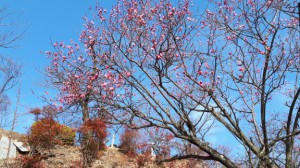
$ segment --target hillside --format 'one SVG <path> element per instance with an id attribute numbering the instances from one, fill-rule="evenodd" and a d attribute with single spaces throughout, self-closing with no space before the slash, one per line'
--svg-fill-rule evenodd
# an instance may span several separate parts
<path id="1" fill-rule="evenodd" d="M 55 146 L 51 151 L 43 153 L 42 156 L 49 156 L 51 157 L 46 157 L 42 160 L 42 164 L 47 168 L 81 168 L 80 159 L 80 152 L 79 147 L 71 146 Z M 113 148 L 109 147 L 101 153 L 98 159 L 94 161 L 92 168 L 135 168 L 139 167 L 137 163 L 138 162 L 136 158 L 132 158 L 127 156 L 120 152 L 118 148 Z M 192 166 L 190 162 L 186 160 L 178 161 L 171 164 L 167 164 L 159 166 L 155 164 L 151 161 L 140 167 L 151 168 L 167 167 L 182 168 L 190 167 Z M 7 168 L 16 168 L 16 165 L 12 164 L 15 160 L 11 159 L 5 162 L 10 164 L 4 164 L 4 161 L 0 161 L 0 167 Z M 198 164 L 193 167 L 196 168 L 201 168 L 206 166 L 201 166 L 201 164 Z"/>
<path id="2" fill-rule="evenodd" d="M 55 155 L 55 157 L 49 157 L 49 158 L 42 161 L 45 165 L 45 167 L 50 168 L 57 168 L 59 167 L 64 168 L 68 168 L 72 167 L 75 168 L 79 168 L 80 166 L 80 151 L 78 147 L 68 147 L 56 146 L 55 148 L 51 150 L 51 153 Z M 118 148 L 107 148 L 107 150 L 103 152 L 99 158 L 99 159 L 95 160 L 92 167 L 97 168 L 119 167 L 133 168 L 135 167 L 134 160 L 129 158 L 125 155 L 118 151 Z"/>
<path id="3" fill-rule="evenodd" d="M 55 156 L 56 157 L 51 157 L 45 160 L 43 160 L 43 162 L 47 168 L 80 168 L 80 152 L 78 147 L 64 147 L 58 146 L 51 151 Z M 95 168 L 136 168 L 140 166 L 136 163 L 138 162 L 136 158 L 129 157 L 124 154 L 120 152 L 118 148 L 113 148 L 109 147 L 101 154 L 100 152 L 100 156 L 99 159 L 95 160 L 92 167 Z M 172 164 L 167 164 L 159 166 L 150 161 L 146 163 L 142 166 L 140 167 L 149 168 L 169 167 L 180 168 L 191 168 L 191 166 L 187 160 L 183 161 L 178 161 Z M 201 168 L 206 166 L 195 165 L 194 168 Z"/>

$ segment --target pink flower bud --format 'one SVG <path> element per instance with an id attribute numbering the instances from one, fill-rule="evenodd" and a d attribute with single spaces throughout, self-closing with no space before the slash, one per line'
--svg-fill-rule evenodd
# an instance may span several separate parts
<path id="1" fill-rule="evenodd" d="M 239 70 L 240 72 L 244 72 L 244 68 L 243 67 L 239 67 Z"/>

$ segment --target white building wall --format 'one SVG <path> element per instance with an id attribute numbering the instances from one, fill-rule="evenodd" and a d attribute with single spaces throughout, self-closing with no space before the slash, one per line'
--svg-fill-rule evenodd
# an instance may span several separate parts
<path id="1" fill-rule="evenodd" d="M 9 145 L 9 138 L 3 135 L 2 136 L 2 137 L 0 141 L 0 159 L 6 159 L 8 151 Z M 16 157 L 17 152 L 16 149 L 16 148 L 13 143 L 13 140 L 11 140 L 10 145 L 9 158 L 13 158 Z"/>

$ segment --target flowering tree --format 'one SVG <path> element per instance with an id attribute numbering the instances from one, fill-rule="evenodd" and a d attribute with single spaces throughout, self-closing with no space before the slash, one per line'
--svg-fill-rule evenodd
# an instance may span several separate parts
<path id="1" fill-rule="evenodd" d="M 299 158 L 299 140 L 300 91 L 298 74 L 300 66 L 299 47 L 299 20 L 297 12 L 297 5 L 295 1 L 281 1 L 277 0 L 259 1 L 224 0 L 220 2 L 209 1 L 209 7 L 200 15 L 192 15 L 189 0 L 182 1 L 175 5 L 168 1 L 144 0 L 140 1 L 130 0 L 122 0 L 107 14 L 106 9 L 96 6 L 97 14 L 92 20 L 86 20 L 86 29 L 82 33 L 80 37 L 84 44 L 85 60 L 90 60 L 89 63 L 62 54 L 61 50 L 48 55 L 54 56 L 53 67 L 49 72 L 59 70 L 60 74 L 64 74 L 61 83 L 67 87 L 60 87 L 62 93 L 66 93 L 69 97 L 68 102 L 84 100 L 92 95 L 94 102 L 100 102 L 106 105 L 104 112 L 110 111 L 116 122 L 135 128 L 156 127 L 170 131 L 175 137 L 187 141 L 201 150 L 203 154 L 191 154 L 177 156 L 173 159 L 190 158 L 215 161 L 227 167 L 236 167 L 243 165 L 250 167 L 297 167 Z M 234 159 L 226 149 L 216 147 L 208 141 L 207 135 L 212 131 L 214 125 L 219 125 L 228 132 L 228 136 L 232 136 L 244 147 L 239 159 Z M 61 65 L 66 62 L 71 62 L 72 73 Z M 98 73 L 102 80 L 93 81 L 89 80 Z M 105 94 L 99 94 L 100 88 L 106 88 Z M 59 79 L 63 76 L 58 75 L 51 78 Z M 72 47 L 64 47 L 72 51 Z"/>
<path id="2" fill-rule="evenodd" d="M 162 158 L 167 159 L 165 158 L 170 158 L 171 149 L 175 146 L 175 143 L 172 141 L 174 138 L 173 134 L 168 133 L 166 130 L 158 128 L 159 127 L 153 127 L 145 129 L 144 128 L 141 132 L 145 135 L 143 135 L 140 141 L 140 149 L 146 148 L 143 150 L 146 151 L 150 151 L 151 147 L 153 151 L 151 152 L 156 155 L 156 159 L 159 160 Z"/>
<path id="3" fill-rule="evenodd" d="M 102 74 L 103 64 L 96 59 L 96 47 L 92 37 L 97 34 L 97 30 L 89 30 L 88 32 L 84 32 L 80 39 L 86 49 L 83 51 L 80 50 L 80 45 L 72 41 L 70 45 L 67 45 L 62 42 L 60 43 L 54 43 L 55 52 L 46 51 L 46 54 L 51 61 L 51 65 L 47 69 L 48 76 L 53 86 L 60 90 L 57 101 L 59 105 L 57 113 L 66 112 L 74 117 L 79 116 L 81 117 L 82 121 L 79 131 L 82 135 L 81 142 L 83 158 L 83 163 L 86 167 L 90 165 L 97 153 L 97 150 L 103 149 L 103 141 L 106 137 L 106 123 L 109 118 L 103 112 L 102 101 L 95 101 L 95 96 L 105 99 L 105 92 L 109 93 L 113 91 L 112 88 L 113 83 L 117 83 L 115 77 L 112 73 Z M 91 29 L 91 26 L 89 22 L 86 26 L 87 29 Z M 104 83 L 106 80 L 110 81 L 109 84 Z M 91 35 L 86 36 L 83 34 L 86 34 L 91 33 Z M 99 130 L 95 129 L 97 127 L 103 131 Z"/>

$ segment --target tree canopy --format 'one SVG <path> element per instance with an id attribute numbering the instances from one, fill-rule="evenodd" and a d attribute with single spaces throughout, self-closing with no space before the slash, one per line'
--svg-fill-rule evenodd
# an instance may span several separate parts
<path id="1" fill-rule="evenodd" d="M 112 123 L 123 124 L 134 129 L 153 127 L 168 130 L 175 138 L 189 142 L 202 151 L 200 155 L 179 153 L 174 159 L 191 158 L 218 162 L 227 167 L 237 167 L 241 165 L 248 167 L 298 167 L 300 158 L 299 143 L 300 90 L 299 83 L 300 62 L 299 45 L 299 21 L 297 1 L 263 0 L 255 1 L 251 0 L 245 1 L 236 0 L 208 1 L 209 7 L 202 12 L 197 12 L 189 0 L 185 0 L 174 3 L 170 1 L 142 0 L 121 0 L 108 12 L 100 6 L 96 6 L 94 18 L 85 18 L 84 29 L 79 37 L 80 43 L 73 42 L 66 44 L 62 42 L 54 43 L 54 51 L 45 52 L 52 62 L 47 70 L 50 81 L 61 91 L 58 99 L 63 107 L 76 107 L 86 121 L 92 115 L 107 113 L 112 117 Z M 207 137 L 212 132 L 215 125 L 220 126 L 228 132 L 228 136 L 233 136 L 243 148 L 238 159 L 232 156 L 232 152 L 210 143 Z"/>

